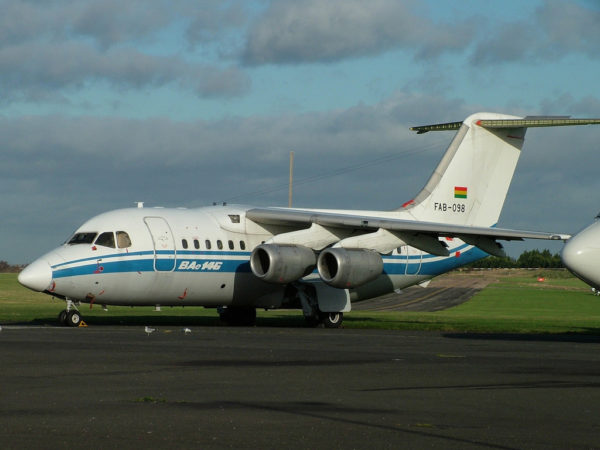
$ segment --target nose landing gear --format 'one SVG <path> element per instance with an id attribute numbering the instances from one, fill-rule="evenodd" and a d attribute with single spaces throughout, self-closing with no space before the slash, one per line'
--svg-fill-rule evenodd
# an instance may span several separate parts
<path id="1" fill-rule="evenodd" d="M 82 322 L 82 318 L 80 313 L 77 309 L 75 305 L 71 300 L 67 299 L 66 301 L 67 305 L 65 310 L 61 311 L 58 316 L 58 323 L 64 326 L 76 327 L 80 326 Z"/>

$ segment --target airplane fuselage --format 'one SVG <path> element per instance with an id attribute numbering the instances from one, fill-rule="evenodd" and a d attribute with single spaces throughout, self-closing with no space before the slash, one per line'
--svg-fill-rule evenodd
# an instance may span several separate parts
<path id="1" fill-rule="evenodd" d="M 39 288 L 49 294 L 81 302 L 109 305 L 153 305 L 180 306 L 193 305 L 211 307 L 234 305 L 246 305 L 268 309 L 286 307 L 286 286 L 268 283 L 257 278 L 251 271 L 249 261 L 252 249 L 273 237 L 272 233 L 245 218 L 248 208 L 231 206 L 215 206 L 195 209 L 133 208 L 113 211 L 94 217 L 79 228 L 69 242 L 39 258 L 30 268 L 40 279 Z M 391 292 L 422 281 L 485 256 L 484 252 L 457 239 L 447 242 L 451 256 L 443 257 L 428 254 L 409 246 L 403 246 L 382 257 L 384 270 L 376 280 L 348 291 L 351 301 L 357 301 Z M 305 277 L 306 281 L 320 283 L 317 271 Z M 114 237 L 103 244 L 98 242 L 103 235 Z M 118 240 L 126 233 L 125 243 Z"/>

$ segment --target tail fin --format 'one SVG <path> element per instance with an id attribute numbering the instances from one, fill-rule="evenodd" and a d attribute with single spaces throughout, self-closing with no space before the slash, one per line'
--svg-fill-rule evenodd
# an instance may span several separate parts
<path id="1" fill-rule="evenodd" d="M 414 199 L 404 204 L 400 210 L 408 212 L 417 220 L 478 226 L 492 226 L 497 223 L 523 146 L 526 129 L 530 127 L 572 125 L 581 125 L 593 123 L 600 123 L 599 119 L 569 119 L 565 117 L 520 117 L 490 113 L 477 113 L 460 122 L 423 126 L 410 129 L 420 134 L 430 131 L 459 130 L 425 186 Z"/>

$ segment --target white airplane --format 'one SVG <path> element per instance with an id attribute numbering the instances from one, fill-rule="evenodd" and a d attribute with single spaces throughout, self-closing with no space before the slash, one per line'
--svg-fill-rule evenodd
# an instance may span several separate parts
<path id="1" fill-rule="evenodd" d="M 521 117 L 479 112 L 462 121 L 411 128 L 418 133 L 457 129 L 456 135 L 422 191 L 414 198 L 393 211 L 362 211 L 248 207 L 223 205 L 194 209 L 132 208 L 116 210 L 99 215 L 85 222 L 65 244 L 42 256 L 24 269 L 17 278 L 23 286 L 66 300 L 66 309 L 58 316 L 61 323 L 76 327 L 82 319 L 76 305 L 82 303 L 109 305 L 201 306 L 218 309 L 222 320 L 232 324 L 253 324 L 256 317 L 256 308 L 272 309 L 283 308 L 302 309 L 307 322 L 333 328 L 339 326 L 354 302 L 379 296 L 416 284 L 424 285 L 433 277 L 487 256 L 505 254 L 497 240 L 547 239 L 566 240 L 569 235 L 495 228 L 517 163 L 528 127 L 598 124 L 600 119 L 570 119 L 563 117 Z"/>
<path id="2" fill-rule="evenodd" d="M 593 223 L 568 240 L 561 252 L 561 258 L 564 264 L 572 273 L 592 287 L 594 292 L 598 292 L 600 288 L 600 212 Z"/>

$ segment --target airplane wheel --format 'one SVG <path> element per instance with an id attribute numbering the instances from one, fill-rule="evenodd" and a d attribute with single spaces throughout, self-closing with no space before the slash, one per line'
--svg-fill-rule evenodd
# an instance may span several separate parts
<path id="1" fill-rule="evenodd" d="M 71 327 L 78 327 L 81 321 L 81 316 L 78 310 L 72 310 L 67 313 L 66 320 L 66 324 Z"/>
<path id="2" fill-rule="evenodd" d="M 325 328 L 339 328 L 343 321 L 343 312 L 328 312 L 326 313 L 321 313 L 321 321 Z"/>
<path id="3" fill-rule="evenodd" d="M 68 312 L 66 310 L 62 310 L 59 314 L 58 317 L 58 321 L 60 325 L 65 326 L 67 325 L 67 316 Z"/>

